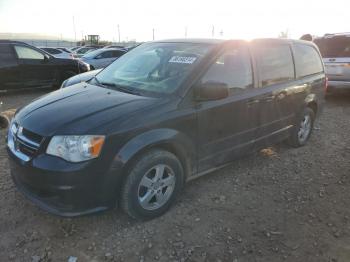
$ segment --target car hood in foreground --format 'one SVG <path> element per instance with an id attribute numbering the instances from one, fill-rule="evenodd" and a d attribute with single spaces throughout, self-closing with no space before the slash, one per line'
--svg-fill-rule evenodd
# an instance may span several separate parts
<path id="1" fill-rule="evenodd" d="M 74 76 L 67 79 L 62 86 L 62 88 L 68 87 L 81 82 L 85 82 L 92 79 L 93 77 L 99 73 L 102 69 L 96 69 L 98 70 L 94 70 L 79 74 Z"/>
<path id="2" fill-rule="evenodd" d="M 128 120 L 129 125 L 133 115 L 141 115 L 146 109 L 156 105 L 156 102 L 162 99 L 138 96 L 96 86 L 85 83 L 81 83 L 66 89 L 61 89 L 37 99 L 23 108 L 16 114 L 15 119 L 21 126 L 33 132 L 44 136 L 77 134 L 75 135 L 88 134 L 104 134 L 108 131 L 101 127 L 106 126 L 110 127 L 113 122 L 113 129 L 117 129 L 122 122 Z M 116 130 L 109 130 L 112 132 Z"/>

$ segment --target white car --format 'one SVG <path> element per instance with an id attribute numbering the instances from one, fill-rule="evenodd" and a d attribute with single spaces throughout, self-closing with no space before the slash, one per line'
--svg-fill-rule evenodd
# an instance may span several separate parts
<path id="1" fill-rule="evenodd" d="M 69 53 L 59 49 L 51 47 L 38 47 L 41 49 L 52 55 L 57 58 L 72 59 L 74 59 L 73 55 Z"/>
<path id="2" fill-rule="evenodd" d="M 107 66 L 113 62 L 128 51 L 124 50 L 126 49 L 111 48 L 107 48 L 109 49 L 98 49 L 90 52 L 81 57 L 80 59 L 84 62 L 90 65 L 91 70 L 103 68 Z"/>

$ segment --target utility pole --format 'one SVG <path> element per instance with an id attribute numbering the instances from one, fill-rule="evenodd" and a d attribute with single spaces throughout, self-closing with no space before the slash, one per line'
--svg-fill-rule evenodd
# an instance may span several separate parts
<path id="1" fill-rule="evenodd" d="M 119 23 L 117 27 L 118 27 L 118 43 L 120 43 L 120 28 Z"/>
<path id="2" fill-rule="evenodd" d="M 214 24 L 212 27 L 212 37 L 214 37 L 215 31 Z"/>
<path id="3" fill-rule="evenodd" d="M 75 22 L 74 15 L 73 18 L 73 26 L 75 39 L 75 43 L 77 41 L 76 37 L 76 33 Z"/>
<path id="4" fill-rule="evenodd" d="M 155 29 L 153 28 L 152 30 L 153 40 L 155 40 Z"/>
<path id="5" fill-rule="evenodd" d="M 188 29 L 186 25 L 185 30 L 185 38 L 187 38 L 187 33 Z"/>

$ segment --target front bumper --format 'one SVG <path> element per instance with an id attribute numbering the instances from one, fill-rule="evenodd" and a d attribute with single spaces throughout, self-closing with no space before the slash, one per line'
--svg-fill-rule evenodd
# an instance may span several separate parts
<path id="1" fill-rule="evenodd" d="M 349 92 L 350 90 L 350 81 L 339 81 L 329 80 L 328 83 L 327 92 L 345 92 Z"/>
<path id="2" fill-rule="evenodd" d="M 115 206 L 116 200 L 116 176 L 114 172 L 107 170 L 96 161 L 93 163 L 88 162 L 78 163 L 69 163 L 64 160 L 44 154 L 38 156 L 27 162 L 20 159 L 7 147 L 11 171 L 11 176 L 18 189 L 29 199 L 44 210 L 59 216 L 70 217 L 79 216 L 106 210 Z"/>

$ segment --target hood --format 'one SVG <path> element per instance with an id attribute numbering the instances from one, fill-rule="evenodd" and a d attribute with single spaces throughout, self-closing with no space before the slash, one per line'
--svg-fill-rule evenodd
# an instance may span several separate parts
<path id="1" fill-rule="evenodd" d="M 138 115 L 149 107 L 154 106 L 156 101 L 160 101 L 160 99 L 147 97 L 138 96 L 84 83 L 80 83 L 69 88 L 63 89 L 53 92 L 34 101 L 23 108 L 16 114 L 15 119 L 18 123 L 26 129 L 43 136 L 62 135 L 67 135 L 74 134 L 78 135 L 87 134 L 105 134 L 106 131 L 99 127 L 116 122 L 115 128 L 125 120 L 131 119 L 134 114 Z"/>
<path id="2" fill-rule="evenodd" d="M 90 71 L 80 74 L 74 76 L 70 78 L 69 78 L 63 83 L 62 88 L 68 87 L 81 82 L 85 82 L 91 79 L 101 71 L 103 69 L 96 69 L 98 70 L 94 70 Z"/>

